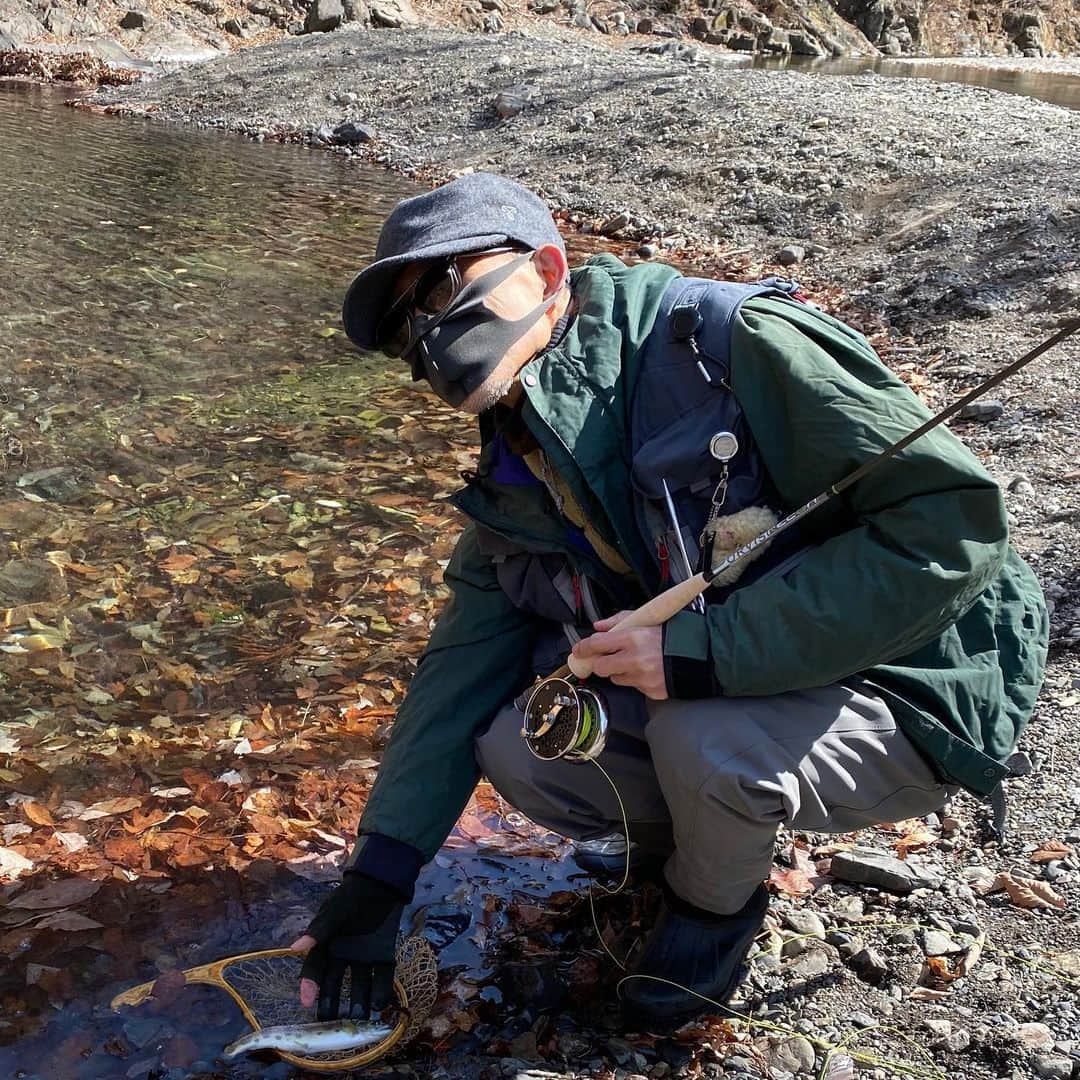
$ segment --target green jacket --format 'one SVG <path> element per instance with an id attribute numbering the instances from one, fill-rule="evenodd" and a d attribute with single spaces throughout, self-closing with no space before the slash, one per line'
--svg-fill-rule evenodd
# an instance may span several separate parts
<path id="1" fill-rule="evenodd" d="M 1009 547 L 1001 491 L 971 453 L 941 426 L 805 520 L 816 547 L 791 573 L 750 583 L 700 615 L 685 610 L 667 625 L 665 652 L 709 663 L 724 695 L 766 695 L 833 682 L 857 673 L 878 688 L 904 729 L 947 778 L 983 795 L 994 790 L 1031 711 L 1043 676 L 1049 626 L 1041 591 L 1030 570 Z M 453 594 L 432 635 L 401 709 L 360 829 L 417 851 L 417 870 L 443 843 L 479 778 L 472 743 L 501 707 L 531 682 L 530 648 L 540 628 L 505 596 L 470 523 L 445 574 Z M 761 298 L 745 303 L 733 326 L 731 384 L 780 497 L 789 509 L 799 506 L 928 418 L 927 409 L 877 358 L 869 344 L 817 310 L 785 300 Z M 562 342 L 523 368 L 524 420 L 554 465 L 635 572 L 639 601 L 661 589 L 652 560 L 634 524 L 626 416 L 642 350 L 673 269 L 651 263 L 630 268 L 606 254 L 592 259 L 571 278 L 580 311 Z M 502 487 L 485 478 L 483 451 L 478 478 L 455 498 L 460 510 L 487 528 L 536 551 L 563 551 L 579 566 L 603 572 L 567 545 L 542 488 Z"/>

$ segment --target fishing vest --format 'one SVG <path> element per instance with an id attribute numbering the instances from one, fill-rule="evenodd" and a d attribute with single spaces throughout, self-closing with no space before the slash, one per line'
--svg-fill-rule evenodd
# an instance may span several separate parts
<path id="1" fill-rule="evenodd" d="M 750 299 L 766 295 L 802 303 L 794 283 L 774 278 L 750 284 L 678 277 L 668 286 L 642 353 L 639 375 L 630 403 L 631 474 L 636 525 L 655 561 L 662 588 L 716 565 L 723 554 L 711 541 L 739 525 L 728 545 L 739 546 L 783 515 L 783 509 L 729 382 L 731 329 L 740 306 Z M 492 556 L 500 585 L 517 607 L 553 624 L 538 636 L 532 664 L 540 676 L 563 663 L 571 645 L 590 630 L 592 621 L 613 613 L 617 606 L 599 583 L 573 569 L 563 556 L 530 553 L 481 527 L 481 546 Z M 800 559 L 802 546 L 795 527 L 709 589 L 706 598 L 717 602 L 736 588 L 770 574 L 785 572 Z"/>
<path id="2" fill-rule="evenodd" d="M 773 277 L 753 284 L 684 277 L 675 279 L 665 293 L 643 351 L 640 374 L 631 399 L 629 427 L 637 528 L 656 558 L 662 584 L 679 581 L 716 566 L 724 556 L 772 524 L 785 513 L 730 384 L 732 326 L 741 305 L 752 298 L 768 296 L 803 302 L 794 282 Z M 721 600 L 733 589 L 787 568 L 802 546 L 797 529 L 792 529 L 735 567 L 707 592 L 709 600 Z"/>

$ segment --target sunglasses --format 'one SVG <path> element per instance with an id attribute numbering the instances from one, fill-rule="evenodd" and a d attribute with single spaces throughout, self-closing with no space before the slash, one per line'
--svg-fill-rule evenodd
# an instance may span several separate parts
<path id="1" fill-rule="evenodd" d="M 453 255 L 434 261 L 401 296 L 397 298 L 376 326 L 375 341 L 377 348 L 391 358 L 403 357 L 414 349 L 422 336 L 433 328 L 452 308 L 464 285 L 463 275 L 456 262 L 464 255 Z M 472 255 L 488 255 L 520 250 L 514 247 L 503 246 L 467 254 Z"/>

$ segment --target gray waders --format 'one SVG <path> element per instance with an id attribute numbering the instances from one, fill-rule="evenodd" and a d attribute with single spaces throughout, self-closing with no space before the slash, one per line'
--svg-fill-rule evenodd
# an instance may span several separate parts
<path id="1" fill-rule="evenodd" d="M 841 833 L 938 811 L 956 788 L 942 784 L 894 720 L 887 706 L 867 685 L 854 678 L 842 684 L 761 697 L 650 701 L 634 690 L 600 682 L 610 705 L 611 725 L 607 746 L 599 759 L 619 790 L 629 823 L 631 839 L 646 849 L 669 855 L 664 872 L 673 891 L 694 905 L 722 915 L 739 910 L 770 871 L 777 827 Z M 618 802 L 607 780 L 591 763 L 537 760 L 520 737 L 522 714 L 508 704 L 475 744 L 480 767 L 503 797 L 536 823 L 577 840 L 592 839 L 624 828 Z"/>

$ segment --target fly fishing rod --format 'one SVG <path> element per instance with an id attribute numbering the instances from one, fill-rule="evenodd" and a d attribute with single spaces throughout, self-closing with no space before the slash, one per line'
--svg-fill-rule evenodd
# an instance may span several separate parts
<path id="1" fill-rule="evenodd" d="M 772 540 L 965 407 L 1080 329 L 1080 319 L 1073 321 L 895 443 L 887 447 L 840 480 L 745 543 L 708 571 L 703 571 L 661 593 L 633 611 L 618 624 L 619 628 L 660 626 L 701 595 L 721 574 Z M 599 693 L 580 684 L 592 674 L 593 664 L 587 659 L 570 656 L 567 663 L 526 692 L 521 733 L 533 755 L 543 760 L 589 761 L 598 757 L 604 747 L 608 723 L 607 710 Z"/>

